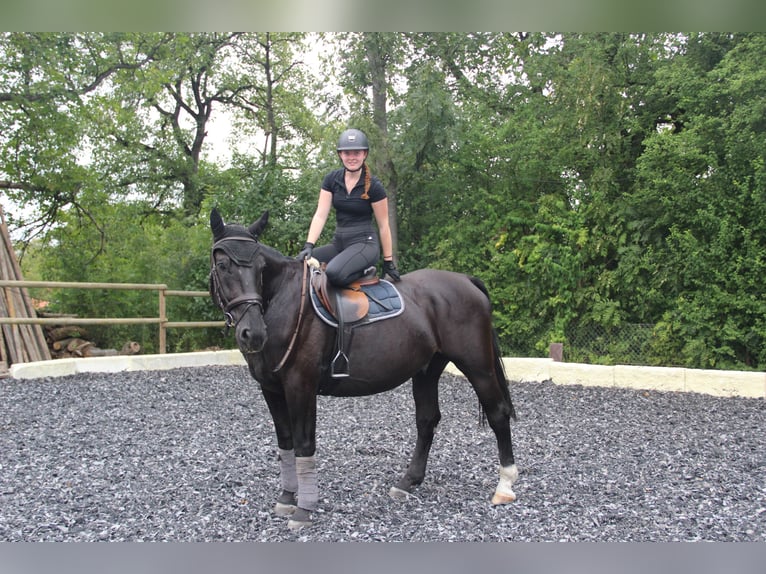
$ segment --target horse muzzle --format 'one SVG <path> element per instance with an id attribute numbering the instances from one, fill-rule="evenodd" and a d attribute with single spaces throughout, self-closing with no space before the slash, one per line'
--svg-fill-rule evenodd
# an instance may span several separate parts
<path id="1" fill-rule="evenodd" d="M 261 297 L 252 295 L 238 298 L 229 303 L 226 307 L 224 314 L 227 328 L 235 328 L 236 340 L 241 352 L 245 354 L 252 354 L 262 352 L 267 340 L 267 332 L 266 325 L 263 319 L 263 307 Z M 245 306 L 239 311 L 239 315 L 236 319 L 232 311 L 236 308 Z"/>
<path id="2" fill-rule="evenodd" d="M 265 329 L 258 331 L 244 327 L 237 330 L 236 337 L 239 349 L 244 355 L 255 354 L 262 352 L 267 340 Z"/>

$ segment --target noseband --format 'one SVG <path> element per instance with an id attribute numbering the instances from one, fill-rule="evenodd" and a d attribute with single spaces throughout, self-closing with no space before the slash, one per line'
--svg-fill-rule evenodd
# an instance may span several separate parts
<path id="1" fill-rule="evenodd" d="M 244 241 L 253 243 L 257 249 L 258 244 L 255 239 L 244 237 L 229 237 L 218 241 L 214 244 L 211 253 L 211 270 L 210 274 L 211 288 L 211 293 L 215 299 L 219 307 L 223 310 L 226 329 L 234 328 L 252 306 L 257 306 L 263 314 L 263 299 L 261 295 L 257 293 L 246 293 L 229 301 L 225 300 L 222 291 L 215 264 L 214 254 L 216 249 L 222 249 L 230 258 L 234 259 L 230 251 L 222 246 L 226 241 Z M 240 313 L 239 317 L 236 321 L 231 311 L 242 305 L 246 305 L 245 309 Z"/>
<path id="2" fill-rule="evenodd" d="M 263 314 L 263 308 L 262 297 L 257 294 L 247 294 L 236 298 L 230 302 L 227 303 L 223 309 L 226 328 L 231 328 L 235 327 L 251 306 L 258 306 Z M 235 320 L 231 312 L 235 308 L 246 303 L 247 307 L 241 312 L 239 319 Z"/>

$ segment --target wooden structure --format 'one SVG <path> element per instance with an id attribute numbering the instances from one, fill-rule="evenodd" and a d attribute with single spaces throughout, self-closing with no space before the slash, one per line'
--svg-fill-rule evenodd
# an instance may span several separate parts
<path id="1" fill-rule="evenodd" d="M 44 334 L 40 325 L 24 324 L 2 324 L 0 330 L 0 376 L 7 375 L 9 364 L 52 359 Z M 0 289 L 0 317 L 19 318 L 36 318 L 36 312 L 26 288 L 5 286 Z M 0 280 L 24 280 L 15 254 L 7 227 L 2 206 L 0 206 Z"/>

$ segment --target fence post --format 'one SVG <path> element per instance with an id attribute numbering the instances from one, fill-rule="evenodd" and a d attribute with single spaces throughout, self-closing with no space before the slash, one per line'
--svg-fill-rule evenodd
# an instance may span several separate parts
<path id="1" fill-rule="evenodd" d="M 563 343 L 551 343 L 549 349 L 549 356 L 553 361 L 562 362 L 563 360 Z"/>
<path id="2" fill-rule="evenodd" d="M 159 339 L 158 343 L 159 347 L 159 354 L 166 354 L 166 325 L 167 321 L 166 312 L 166 293 L 167 285 L 161 285 L 158 291 L 159 295 Z"/>

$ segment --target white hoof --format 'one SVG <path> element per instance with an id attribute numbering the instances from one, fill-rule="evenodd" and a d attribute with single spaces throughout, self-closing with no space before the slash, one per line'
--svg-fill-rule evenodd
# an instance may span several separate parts
<path id="1" fill-rule="evenodd" d="M 507 467 L 500 467 L 499 471 L 500 477 L 497 487 L 492 500 L 492 505 L 501 505 L 510 503 L 516 501 L 516 495 L 512 488 L 519 475 L 517 466 L 514 464 Z"/>
<path id="2" fill-rule="evenodd" d="M 501 493 L 496 492 L 492 499 L 492 505 L 497 506 L 511 503 L 516 500 L 516 496 L 514 492 L 510 491 L 511 492 Z"/>
<path id="3" fill-rule="evenodd" d="M 389 490 L 389 496 L 396 500 L 403 500 L 410 496 L 410 493 L 395 486 Z"/>

